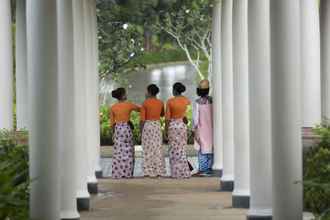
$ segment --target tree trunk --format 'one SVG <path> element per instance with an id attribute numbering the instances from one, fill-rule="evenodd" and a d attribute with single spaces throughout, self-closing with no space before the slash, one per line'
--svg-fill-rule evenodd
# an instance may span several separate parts
<path id="1" fill-rule="evenodd" d="M 144 27 L 144 50 L 149 52 L 152 51 L 152 33 L 150 29 L 148 27 Z"/>

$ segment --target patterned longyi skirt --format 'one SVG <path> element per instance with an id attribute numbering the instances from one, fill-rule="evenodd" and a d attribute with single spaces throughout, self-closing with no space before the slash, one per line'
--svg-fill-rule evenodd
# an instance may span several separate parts
<path id="1" fill-rule="evenodd" d="M 169 125 L 168 132 L 168 136 L 170 148 L 169 155 L 170 162 L 171 176 L 174 178 L 189 178 L 191 175 L 185 150 L 185 148 L 187 144 L 187 127 L 182 120 L 171 120 Z"/>
<path id="2" fill-rule="evenodd" d="M 162 146 L 163 146 L 161 126 L 159 121 L 146 121 L 144 125 L 142 134 L 143 158 L 143 164 L 144 176 L 156 177 L 157 176 L 166 176 L 165 161 Z"/>
<path id="3" fill-rule="evenodd" d="M 112 178 L 129 178 L 133 177 L 134 167 L 134 151 L 133 134 L 131 129 L 128 123 L 118 123 L 115 125 L 114 144 L 112 166 Z"/>

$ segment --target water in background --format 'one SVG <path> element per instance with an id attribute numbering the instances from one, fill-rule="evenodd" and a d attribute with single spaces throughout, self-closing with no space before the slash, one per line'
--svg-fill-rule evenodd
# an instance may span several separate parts
<path id="1" fill-rule="evenodd" d="M 143 102 L 145 98 L 146 86 L 152 83 L 159 85 L 160 91 L 158 97 L 164 101 L 165 101 L 172 96 L 172 86 L 175 82 L 179 82 L 183 83 L 186 87 L 186 92 L 183 94 L 193 101 L 196 97 L 196 85 L 197 74 L 193 67 L 189 64 L 173 64 L 169 65 L 151 68 L 127 75 L 128 87 L 128 98 L 129 100 L 139 104 Z M 104 104 L 109 105 L 116 101 L 111 96 L 111 91 L 116 88 L 121 86 L 108 79 L 105 79 L 100 81 L 100 104 Z"/>

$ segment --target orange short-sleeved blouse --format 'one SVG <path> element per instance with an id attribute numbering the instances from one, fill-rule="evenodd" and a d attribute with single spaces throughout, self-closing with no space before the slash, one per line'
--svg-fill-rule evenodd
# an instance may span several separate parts
<path id="1" fill-rule="evenodd" d="M 191 103 L 189 99 L 183 96 L 178 96 L 180 97 L 174 97 L 168 100 L 166 106 L 166 112 L 165 116 L 166 120 L 175 119 L 180 119 L 184 117 L 186 113 L 188 105 L 192 104 Z"/>
<path id="2" fill-rule="evenodd" d="M 112 127 L 115 123 L 124 122 L 128 122 L 130 119 L 130 115 L 132 111 L 140 111 L 140 107 L 130 102 L 120 102 L 111 106 L 110 111 L 110 115 L 111 125 Z"/>
<path id="3" fill-rule="evenodd" d="M 141 114 L 140 112 L 141 117 L 141 121 L 150 120 L 160 120 L 160 117 L 164 116 L 164 103 L 160 100 L 156 98 L 149 98 L 145 100 L 141 108 Z"/>

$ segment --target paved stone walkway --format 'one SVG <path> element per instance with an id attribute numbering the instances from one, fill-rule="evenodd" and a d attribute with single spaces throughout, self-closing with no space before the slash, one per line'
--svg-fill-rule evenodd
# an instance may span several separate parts
<path id="1" fill-rule="evenodd" d="M 135 179 L 123 180 L 116 180 L 109 178 L 111 175 L 112 151 L 112 147 L 101 147 L 102 156 L 101 163 L 104 177 L 107 178 L 99 180 L 99 194 L 91 198 L 91 212 L 81 212 L 81 220 L 246 220 L 247 209 L 233 209 L 231 206 L 231 193 L 223 192 L 219 192 L 219 178 L 215 177 L 205 178 L 192 178 L 184 180 L 176 180 L 168 178 L 157 179 L 141 178 L 143 174 L 142 169 L 142 148 L 136 145 L 135 152 L 136 159 L 134 173 Z M 198 167 L 196 154 L 191 146 L 188 146 L 188 159 L 195 169 Z M 303 220 L 313 220 L 310 214 L 306 214 Z M 169 164 L 168 157 L 166 157 L 167 172 L 169 175 Z M 168 149 L 164 146 L 164 152 L 166 156 Z"/>
<path id="2" fill-rule="evenodd" d="M 149 179 L 135 178 L 137 179 L 123 180 L 104 179 L 99 182 L 100 195 L 92 197 L 92 208 L 90 212 L 85 212 L 81 213 L 81 220 L 245 220 L 246 209 L 231 209 L 231 193 L 218 192 L 219 186 L 219 178 L 193 178 L 186 180 L 174 180 L 169 178 L 161 179 Z"/>

